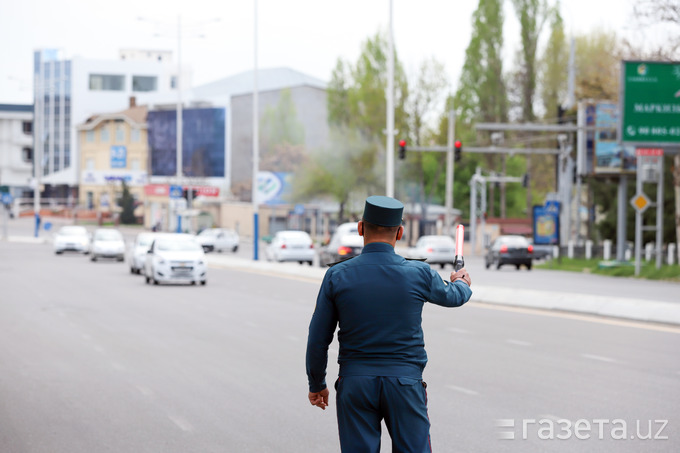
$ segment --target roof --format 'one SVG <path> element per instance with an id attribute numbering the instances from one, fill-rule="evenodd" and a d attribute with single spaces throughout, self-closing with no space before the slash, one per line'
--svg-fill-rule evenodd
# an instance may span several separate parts
<path id="1" fill-rule="evenodd" d="M 100 123 L 105 120 L 123 119 L 132 125 L 145 126 L 148 110 L 148 106 L 135 106 L 119 112 L 98 114 L 90 117 L 84 122 L 78 126 L 78 129 L 90 130 L 96 127 Z"/>
<path id="2" fill-rule="evenodd" d="M 26 112 L 33 113 L 33 104 L 0 104 L 0 111 L 11 112 Z"/>

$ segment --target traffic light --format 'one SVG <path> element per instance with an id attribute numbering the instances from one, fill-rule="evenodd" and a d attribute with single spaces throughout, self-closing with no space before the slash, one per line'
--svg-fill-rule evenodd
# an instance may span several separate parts
<path id="1" fill-rule="evenodd" d="M 457 140 L 454 144 L 455 156 L 455 161 L 458 162 L 461 160 L 462 156 L 462 145 L 461 141 Z"/>
<path id="2" fill-rule="evenodd" d="M 529 174 L 527 173 L 526 172 L 523 176 L 522 181 L 522 185 L 524 188 L 528 188 L 529 186 Z"/>
<path id="3" fill-rule="evenodd" d="M 406 156 L 406 141 L 402 139 L 402 140 L 399 141 L 399 158 L 403 160 Z"/>

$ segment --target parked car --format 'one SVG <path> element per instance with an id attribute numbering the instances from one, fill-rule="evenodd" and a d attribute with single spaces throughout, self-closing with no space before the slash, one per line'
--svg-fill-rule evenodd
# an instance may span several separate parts
<path id="1" fill-rule="evenodd" d="M 54 252 L 57 254 L 61 254 L 65 251 L 72 251 L 85 254 L 89 253 L 89 248 L 90 236 L 86 228 L 81 226 L 62 226 L 56 234 L 53 241 Z"/>
<path id="2" fill-rule="evenodd" d="M 278 262 L 289 261 L 298 261 L 301 265 L 305 262 L 312 266 L 315 253 L 313 242 L 308 232 L 295 230 L 285 230 L 277 232 L 266 249 L 265 253 L 268 260 L 273 260 Z"/>
<path id="3" fill-rule="evenodd" d="M 163 234 L 155 238 L 146 255 L 144 270 L 146 283 L 153 283 L 157 286 L 160 282 L 183 283 L 189 283 L 193 285 L 199 282 L 204 286 L 207 282 L 207 265 L 204 250 L 192 234 Z"/>
<path id="4" fill-rule="evenodd" d="M 408 250 L 409 257 L 417 259 L 425 259 L 428 264 L 439 264 L 442 269 L 449 263 L 453 266 L 455 258 L 455 241 L 451 237 L 443 235 L 427 235 L 419 238 L 414 247 Z"/>
<path id="5" fill-rule="evenodd" d="M 485 265 L 487 269 L 493 265 L 498 269 L 503 265 L 507 264 L 514 265 L 519 270 L 521 265 L 525 265 L 531 271 L 533 256 L 533 246 L 525 237 L 514 235 L 504 235 L 497 238 L 488 249 L 485 258 Z"/>
<path id="6" fill-rule="evenodd" d="M 146 254 L 150 247 L 155 237 L 163 233 L 144 232 L 137 235 L 134 242 L 128 247 L 126 259 L 130 269 L 130 272 L 134 274 L 140 274 L 143 269 L 146 258 Z"/>
<path id="7" fill-rule="evenodd" d="M 203 248 L 205 252 L 216 251 L 221 252 L 227 250 L 234 252 L 238 251 L 239 241 L 239 235 L 234 230 L 221 228 L 210 228 L 202 231 L 196 236 L 197 240 Z"/>
<path id="8" fill-rule="evenodd" d="M 118 261 L 124 261 L 125 249 L 125 243 L 122 234 L 117 230 L 109 228 L 100 228 L 95 230 L 90 243 L 90 247 L 91 261 L 96 261 L 100 258 L 112 258 Z"/>
<path id="9" fill-rule="evenodd" d="M 320 249 L 319 258 L 320 266 L 324 266 L 357 256 L 363 251 L 363 237 L 359 236 L 358 231 L 358 227 L 356 222 L 340 224 L 326 246 Z"/>

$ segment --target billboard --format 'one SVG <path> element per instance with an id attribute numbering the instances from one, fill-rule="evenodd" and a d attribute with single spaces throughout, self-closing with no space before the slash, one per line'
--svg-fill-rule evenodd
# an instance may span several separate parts
<path id="1" fill-rule="evenodd" d="M 622 75 L 621 94 L 622 115 L 621 122 L 622 139 L 624 142 L 654 144 L 680 144 L 680 62 L 623 61 L 621 71 Z"/>
<path id="2" fill-rule="evenodd" d="M 559 202 L 552 201 L 543 206 L 537 205 L 533 207 L 533 243 L 537 245 L 555 245 L 559 244 Z"/>
<path id="3" fill-rule="evenodd" d="M 291 185 L 292 173 L 276 172 L 260 171 L 257 175 L 257 187 L 256 198 L 258 204 L 273 205 L 287 204 L 290 203 Z"/>
<path id="4" fill-rule="evenodd" d="M 204 177 L 225 177 L 226 113 L 224 108 L 200 108 L 198 109 L 184 109 L 182 113 L 182 171 L 183 176 Z M 150 111 L 147 118 L 149 147 L 151 156 L 151 176 L 175 176 L 177 172 L 177 151 L 176 140 L 177 134 L 176 111 L 172 110 Z"/>

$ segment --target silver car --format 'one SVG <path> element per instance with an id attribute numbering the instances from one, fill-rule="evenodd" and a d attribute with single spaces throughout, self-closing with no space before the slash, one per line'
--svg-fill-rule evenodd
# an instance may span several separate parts
<path id="1" fill-rule="evenodd" d="M 152 283 L 156 285 L 162 282 L 175 283 L 189 283 L 193 285 L 199 282 L 204 286 L 207 282 L 207 265 L 203 249 L 193 235 L 183 234 L 164 234 L 155 238 L 146 255 L 144 271 L 146 283 Z"/>
<path id="2" fill-rule="evenodd" d="M 217 251 L 220 252 L 227 250 L 234 252 L 238 251 L 239 241 L 239 236 L 234 230 L 222 228 L 210 228 L 204 230 L 197 235 L 196 238 L 203 248 L 205 252 Z"/>
<path id="3" fill-rule="evenodd" d="M 89 246 L 90 236 L 85 227 L 79 226 L 63 226 L 55 235 L 53 242 L 54 252 L 57 254 L 61 254 L 65 251 L 72 251 L 87 254 Z"/>
<path id="4" fill-rule="evenodd" d="M 419 238 L 415 246 L 409 250 L 409 258 L 423 259 L 430 264 L 439 264 L 442 269 L 449 263 L 453 266 L 455 258 L 455 241 L 451 237 L 443 235 L 427 235 Z"/>
<path id="5" fill-rule="evenodd" d="M 109 228 L 99 228 L 94 232 L 90 246 L 91 261 L 97 261 L 98 258 L 112 258 L 118 261 L 124 261 L 125 251 L 125 243 L 122 234 L 117 230 Z"/>
<path id="6" fill-rule="evenodd" d="M 127 261 L 131 273 L 136 274 L 141 274 L 141 272 L 144 267 L 147 252 L 149 249 L 154 239 L 160 233 L 144 232 L 137 235 L 133 244 L 128 248 L 127 255 Z"/>
<path id="7" fill-rule="evenodd" d="M 268 260 L 273 260 L 278 262 L 289 261 L 296 261 L 302 264 L 305 262 L 312 266 L 314 260 L 315 252 L 312 239 L 308 233 L 304 231 L 292 230 L 278 231 L 266 249 L 266 256 Z"/>

